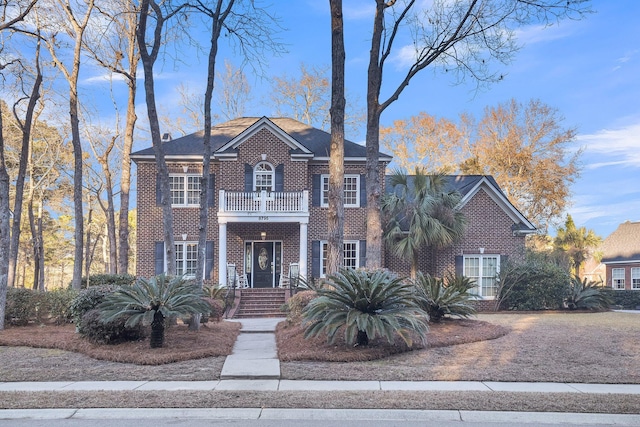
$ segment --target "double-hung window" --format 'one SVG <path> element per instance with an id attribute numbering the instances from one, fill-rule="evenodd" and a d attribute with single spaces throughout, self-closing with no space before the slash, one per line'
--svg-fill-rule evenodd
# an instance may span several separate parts
<path id="1" fill-rule="evenodd" d="M 500 255 L 483 255 L 464 255 L 464 275 L 472 280 L 476 283 L 476 287 L 475 292 L 481 297 L 489 299 L 495 298 L 497 291 L 497 276 L 500 266 Z"/>
<path id="2" fill-rule="evenodd" d="M 360 175 L 354 174 L 344 174 L 344 207 L 360 207 Z M 322 189 L 322 200 L 321 207 L 328 207 L 329 177 L 329 175 L 322 175 L 321 179 Z"/>
<path id="3" fill-rule="evenodd" d="M 197 175 L 170 175 L 169 179 L 171 194 L 171 200 L 172 206 L 199 206 L 200 200 L 200 190 L 201 176 Z"/>
<path id="4" fill-rule="evenodd" d="M 623 268 L 612 268 L 611 272 L 612 276 L 612 285 L 613 289 L 620 290 L 624 290 L 625 288 L 625 269 Z"/>
<path id="5" fill-rule="evenodd" d="M 176 258 L 175 262 L 177 275 L 195 276 L 196 272 L 198 251 L 198 244 L 193 242 L 181 242 L 179 243 L 175 243 L 175 254 Z"/>
<path id="6" fill-rule="evenodd" d="M 635 267 L 631 268 L 631 289 L 634 290 L 640 290 L 640 267 Z"/>
<path id="7" fill-rule="evenodd" d="M 359 265 L 359 241 L 343 241 L 343 268 L 357 269 Z M 321 242 L 322 258 L 320 276 L 325 278 L 326 274 L 328 252 L 328 244 L 325 240 Z"/>

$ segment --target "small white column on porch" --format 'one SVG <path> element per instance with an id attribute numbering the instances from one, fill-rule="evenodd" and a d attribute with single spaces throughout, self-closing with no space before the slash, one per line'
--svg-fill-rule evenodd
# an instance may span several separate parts
<path id="1" fill-rule="evenodd" d="M 307 277 L 307 265 L 308 235 L 308 222 L 300 222 L 300 231 L 299 254 L 299 260 L 300 276 L 306 279 Z"/>
<path id="2" fill-rule="evenodd" d="M 219 224 L 219 234 L 218 238 L 219 242 L 219 259 L 218 268 L 219 278 L 218 283 L 226 286 L 227 282 L 227 224 L 223 222 Z"/>

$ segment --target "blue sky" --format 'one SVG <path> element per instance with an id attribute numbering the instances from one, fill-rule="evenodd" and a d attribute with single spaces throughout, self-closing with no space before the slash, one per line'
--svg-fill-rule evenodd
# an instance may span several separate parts
<path id="1" fill-rule="evenodd" d="M 595 13 L 580 21 L 565 21 L 548 28 L 530 27 L 520 30 L 518 42 L 524 46 L 510 65 L 500 69 L 506 74 L 504 80 L 476 93 L 474 85 L 453 85 L 451 80 L 428 69 L 416 77 L 397 101 L 382 114 L 382 125 L 389 125 L 396 119 L 406 118 L 424 111 L 430 114 L 455 120 L 461 112 L 467 112 L 479 117 L 486 106 L 493 106 L 513 98 L 523 102 L 535 98 L 557 109 L 565 117 L 563 127 L 576 127 L 579 135 L 572 149 L 582 149 L 582 175 L 572 187 L 572 204 L 568 210 L 578 226 L 586 226 L 605 238 L 624 220 L 640 220 L 640 21 L 640 2 L 633 0 L 597 0 L 592 3 Z M 267 58 L 269 75 L 296 75 L 302 62 L 309 65 L 330 66 L 330 31 L 328 0 L 299 0 L 272 3 L 286 30 L 279 35 L 289 53 Z M 373 0 L 344 0 L 347 61 L 346 84 L 348 93 L 355 96 L 363 107 L 366 93 L 366 75 L 373 10 Z M 200 91 L 206 83 L 204 56 L 193 55 L 187 60 L 182 57 L 182 63 L 167 65 L 158 73 L 159 104 L 165 108 L 173 108 L 177 99 L 176 87 L 180 82 Z M 246 114 L 260 116 L 273 114 L 264 104 L 269 90 L 269 80 L 251 77 L 250 69 L 246 69 L 254 95 L 254 102 Z M 402 57 L 396 56 L 387 66 L 384 79 L 393 85 L 403 69 Z M 219 71 L 225 58 L 239 66 L 240 61 L 230 49 L 223 48 L 218 59 Z M 347 135 L 354 141 L 364 141 L 364 122 L 358 135 Z M 147 112 L 141 104 L 138 115 L 144 116 Z M 383 99 L 386 93 L 383 85 Z"/>

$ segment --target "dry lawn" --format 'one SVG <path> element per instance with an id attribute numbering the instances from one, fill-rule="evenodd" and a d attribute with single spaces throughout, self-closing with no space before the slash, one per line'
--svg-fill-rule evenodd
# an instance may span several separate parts
<path id="1" fill-rule="evenodd" d="M 281 324 L 278 330 L 279 350 L 283 378 L 327 380 L 454 380 L 640 383 L 640 314 L 608 313 L 508 313 L 478 315 L 479 321 L 449 322 L 431 327 L 428 347 L 373 360 L 394 351 L 384 343 L 378 342 L 368 348 L 329 347 L 323 340 L 303 341 L 299 329 Z M 640 413 L 640 400 L 637 395 L 587 395 L 575 393 L 423 392 L 264 392 L 182 391 L 178 393 L 159 392 L 124 391 L 120 392 L 62 392 L 52 393 L 0 392 L 0 408 L 119 407 L 237 407 L 377 408 L 548 411 L 622 413 Z M 225 354 L 229 352 L 238 329 L 238 324 L 226 322 L 204 329 L 195 336 L 184 329 L 171 328 L 167 334 L 167 361 L 174 359 L 183 361 L 153 365 L 98 360 L 78 352 L 91 348 L 85 343 L 78 343 L 68 351 L 57 349 L 77 340 L 77 336 L 55 331 L 54 327 L 12 328 L 0 332 L 0 381 L 109 380 L 212 380 L 219 377 Z M 111 360 L 125 360 L 122 354 L 138 354 L 138 360 L 153 360 L 159 364 L 164 356 L 152 355 L 146 340 L 124 352 L 110 346 L 100 350 L 121 354 Z M 343 362 L 309 361 L 323 354 L 325 359 L 361 361 Z M 217 347 L 218 355 L 202 353 L 203 348 Z M 31 348 L 47 342 L 51 348 Z"/>

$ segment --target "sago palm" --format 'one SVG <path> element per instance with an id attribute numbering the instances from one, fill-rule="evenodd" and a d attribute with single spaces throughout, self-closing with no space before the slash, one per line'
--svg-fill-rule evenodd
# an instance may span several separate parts
<path id="1" fill-rule="evenodd" d="M 345 340 L 348 345 L 367 345 L 369 340 L 379 337 L 385 337 L 390 344 L 394 342 L 396 334 L 400 336 L 408 346 L 412 346 L 412 333 L 417 334 L 424 343 L 428 329 L 426 313 L 417 306 L 415 296 L 411 285 L 383 270 L 368 271 L 364 270 L 341 269 L 337 274 L 328 276 L 325 287 L 316 289 L 318 295 L 304 308 L 303 319 L 306 326 L 305 337 L 312 337 L 325 333 L 330 343 L 334 343 L 338 331 L 343 327 Z"/>
<path id="2" fill-rule="evenodd" d="M 459 276 L 450 274 L 443 278 L 438 278 L 428 275 L 424 275 L 420 272 L 414 282 L 417 293 L 417 300 L 422 309 L 428 313 L 432 322 L 439 322 L 444 316 L 465 317 L 470 317 L 476 313 L 472 300 L 478 298 L 478 296 L 470 292 L 476 285 L 472 280 L 463 276 Z"/>
<path id="3" fill-rule="evenodd" d="M 598 310 L 608 310 L 612 302 L 604 292 L 600 282 L 589 281 L 586 277 L 582 281 L 579 276 L 573 276 L 570 282 L 565 299 L 565 306 L 571 310 L 581 309 Z"/>
<path id="4" fill-rule="evenodd" d="M 170 317 L 209 312 L 210 306 L 203 298 L 203 291 L 192 282 L 180 277 L 171 277 L 160 275 L 147 280 L 143 278 L 138 279 L 134 285 L 122 287 L 117 291 L 109 295 L 99 307 L 102 321 L 108 322 L 123 316 L 127 318 L 125 327 L 132 327 L 141 322 L 145 325 L 151 325 L 150 348 L 157 348 L 162 347 L 164 343 L 165 319 Z"/>
<path id="5" fill-rule="evenodd" d="M 433 175 L 428 175 L 423 168 L 415 168 L 415 175 L 410 176 L 401 171 L 396 171 L 391 175 L 389 184 L 393 191 L 383 198 L 382 206 L 387 222 L 384 235 L 385 242 L 394 255 L 402 259 L 411 260 L 411 277 L 415 279 L 418 271 L 418 254 L 428 247 L 443 248 L 451 245 L 462 237 L 466 226 L 464 215 L 457 208 L 462 196 L 456 191 L 447 191 L 445 176 L 441 174 Z"/>

